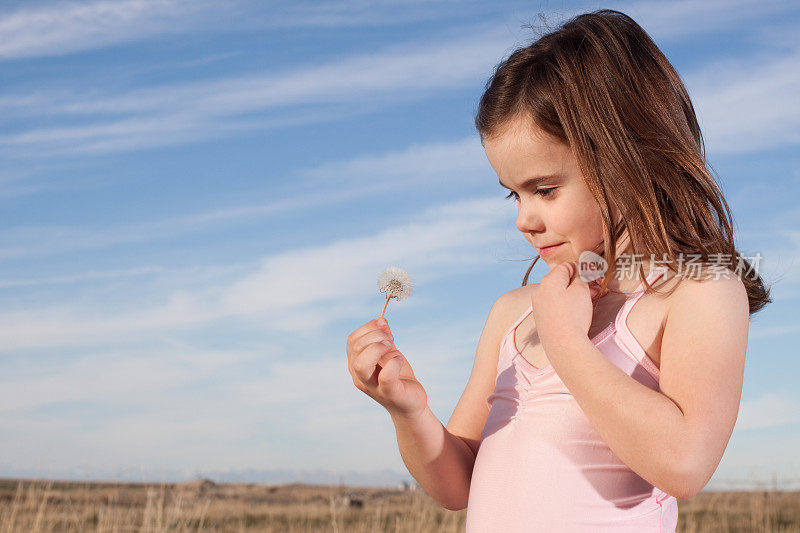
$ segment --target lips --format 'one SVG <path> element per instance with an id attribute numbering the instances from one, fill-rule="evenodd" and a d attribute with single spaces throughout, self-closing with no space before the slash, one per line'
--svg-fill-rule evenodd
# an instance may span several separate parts
<path id="1" fill-rule="evenodd" d="M 539 248 L 538 246 L 537 249 L 541 255 L 547 254 L 552 252 L 558 249 L 563 243 L 563 242 L 558 244 Z"/>

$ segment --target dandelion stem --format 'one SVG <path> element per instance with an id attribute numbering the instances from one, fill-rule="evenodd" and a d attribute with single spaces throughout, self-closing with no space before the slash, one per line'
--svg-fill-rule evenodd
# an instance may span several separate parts
<path id="1" fill-rule="evenodd" d="M 383 317 L 389 301 L 391 297 L 392 296 L 387 295 L 387 298 L 384 304 L 380 314 L 380 317 Z"/>

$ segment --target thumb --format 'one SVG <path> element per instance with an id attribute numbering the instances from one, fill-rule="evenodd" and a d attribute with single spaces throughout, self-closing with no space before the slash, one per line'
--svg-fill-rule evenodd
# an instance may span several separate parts
<path id="1" fill-rule="evenodd" d="M 567 288 L 571 283 L 575 276 L 576 270 L 574 264 L 571 262 L 564 262 L 557 266 L 556 271 L 552 273 L 554 278 L 556 278 L 558 282 L 563 288 Z"/>
<path id="2" fill-rule="evenodd" d="M 577 264 L 571 264 L 572 271 L 573 275 L 570 284 L 572 286 L 587 285 L 589 289 L 591 297 L 595 297 L 599 292 L 599 279 L 594 279 L 587 282 L 582 276 Z"/>
<path id="3" fill-rule="evenodd" d="M 382 369 L 378 376 L 378 383 L 380 387 L 388 388 L 390 389 L 398 384 L 398 380 L 401 368 L 403 363 L 402 356 L 398 355 L 390 359 L 384 364 Z"/>

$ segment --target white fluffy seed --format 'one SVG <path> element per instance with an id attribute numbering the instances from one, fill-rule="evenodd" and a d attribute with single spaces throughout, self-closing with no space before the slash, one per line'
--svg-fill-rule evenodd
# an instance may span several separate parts
<path id="1" fill-rule="evenodd" d="M 413 284 L 407 273 L 403 270 L 397 267 L 389 267 L 381 273 L 378 279 L 378 287 L 380 291 L 398 300 L 404 300 L 412 294 L 413 288 Z"/>

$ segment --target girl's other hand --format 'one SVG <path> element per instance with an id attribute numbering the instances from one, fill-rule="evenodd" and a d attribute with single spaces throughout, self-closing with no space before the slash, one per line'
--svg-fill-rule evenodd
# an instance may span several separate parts
<path id="1" fill-rule="evenodd" d="M 354 330 L 347 338 L 346 349 L 348 360 L 348 368 L 355 386 L 383 406 L 392 416 L 396 415 L 412 417 L 422 412 L 427 406 L 427 395 L 421 384 L 416 380 L 410 365 L 396 348 L 388 323 L 382 324 L 378 322 L 383 319 L 376 318 Z"/>
<path id="2" fill-rule="evenodd" d="M 548 356 L 552 355 L 548 348 L 577 335 L 588 336 L 593 316 L 593 298 L 599 294 L 599 288 L 597 284 L 590 285 L 581 278 L 575 262 L 566 262 L 560 264 L 548 273 L 539 284 L 535 284 L 531 290 L 532 312 L 541 344 Z"/>

